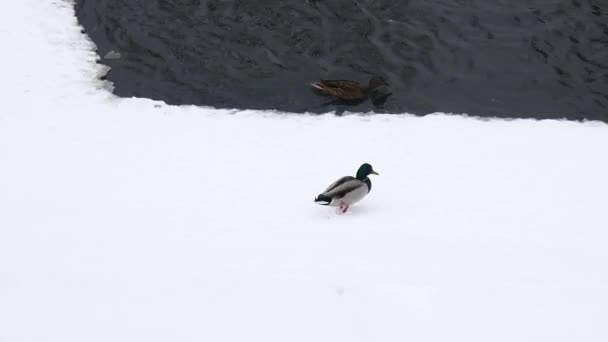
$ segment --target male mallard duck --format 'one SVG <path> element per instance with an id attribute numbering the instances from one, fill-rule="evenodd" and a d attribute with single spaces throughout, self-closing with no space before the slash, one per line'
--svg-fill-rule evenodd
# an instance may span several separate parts
<path id="1" fill-rule="evenodd" d="M 363 163 L 359 168 L 355 177 L 349 176 L 342 177 L 332 184 L 322 193 L 315 198 L 315 202 L 322 205 L 338 206 L 343 214 L 348 210 L 349 206 L 359 201 L 369 193 L 371 189 L 371 182 L 368 177 L 371 174 L 378 175 L 377 171 L 374 171 L 371 165 L 367 163 Z"/>
<path id="2" fill-rule="evenodd" d="M 365 87 L 354 81 L 346 80 L 319 80 L 321 81 L 311 83 L 311 86 L 323 95 L 336 97 L 336 98 L 347 101 L 360 100 L 367 98 L 371 91 L 383 85 L 388 85 L 381 76 L 375 76 L 370 79 L 368 87 Z"/>

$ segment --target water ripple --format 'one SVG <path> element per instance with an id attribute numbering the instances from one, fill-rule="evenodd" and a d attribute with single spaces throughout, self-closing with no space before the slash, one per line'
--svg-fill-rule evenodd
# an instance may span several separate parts
<path id="1" fill-rule="evenodd" d="M 391 95 L 380 104 L 368 100 L 346 110 L 425 114 L 434 111 L 461 112 L 482 116 L 588 119 L 608 120 L 608 4 L 599 0 L 536 0 L 521 2 L 502 0 L 410 0 L 406 1 L 370 0 L 288 0 L 270 3 L 235 0 L 77 0 L 77 17 L 98 46 L 101 62 L 112 67 L 106 78 L 114 82 L 116 94 L 123 96 L 142 96 L 177 104 L 192 104 L 222 107 L 322 112 L 346 109 L 341 105 L 323 105 L 326 100 L 311 93 L 307 83 L 320 78 L 345 78 L 365 82 L 373 75 L 382 75 L 390 84 Z"/>

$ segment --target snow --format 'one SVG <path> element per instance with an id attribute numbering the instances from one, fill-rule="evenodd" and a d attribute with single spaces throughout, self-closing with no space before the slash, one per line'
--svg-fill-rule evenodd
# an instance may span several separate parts
<path id="1" fill-rule="evenodd" d="M 608 195 L 608 125 L 597 122 L 514 120 L 483 120 L 462 116 L 437 114 L 424 117 L 375 115 L 322 116 L 170 106 L 147 99 L 117 99 L 97 77 L 105 71 L 96 61 L 94 46 L 80 30 L 70 1 L 0 1 L 0 62 L 4 66 L 0 123 L 0 341 L 307 341 L 608 341 L 607 201 Z M 343 216 L 312 201 L 335 178 L 354 173 L 362 162 L 369 162 L 382 174 L 373 178 L 373 192 Z"/>

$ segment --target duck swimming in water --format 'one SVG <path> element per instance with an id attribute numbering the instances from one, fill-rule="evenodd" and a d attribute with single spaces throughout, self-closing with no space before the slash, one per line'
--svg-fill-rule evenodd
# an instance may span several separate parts
<path id="1" fill-rule="evenodd" d="M 388 85 L 382 77 L 378 76 L 375 76 L 371 78 L 367 87 L 361 85 L 355 81 L 345 80 L 321 80 L 310 84 L 319 93 L 326 96 L 332 96 L 338 99 L 348 101 L 365 100 L 373 90 L 383 85 Z"/>
<path id="2" fill-rule="evenodd" d="M 377 171 L 374 171 L 371 165 L 367 163 L 363 163 L 359 168 L 355 177 L 349 176 L 342 177 L 333 183 L 322 193 L 315 198 L 315 202 L 319 204 L 339 207 L 340 211 L 344 213 L 348 210 L 350 206 L 364 198 L 371 191 L 371 182 L 368 177 L 371 174 L 378 175 Z"/>

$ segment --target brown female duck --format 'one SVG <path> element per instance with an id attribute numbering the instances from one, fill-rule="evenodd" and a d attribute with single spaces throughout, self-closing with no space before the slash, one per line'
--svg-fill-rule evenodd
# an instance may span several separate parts
<path id="1" fill-rule="evenodd" d="M 323 95 L 330 96 L 343 100 L 349 101 L 358 100 L 362 100 L 368 97 L 373 90 L 383 85 L 388 85 L 381 76 L 375 76 L 371 78 L 367 87 L 361 86 L 358 82 L 347 80 L 321 80 L 310 84 L 317 91 Z"/>

